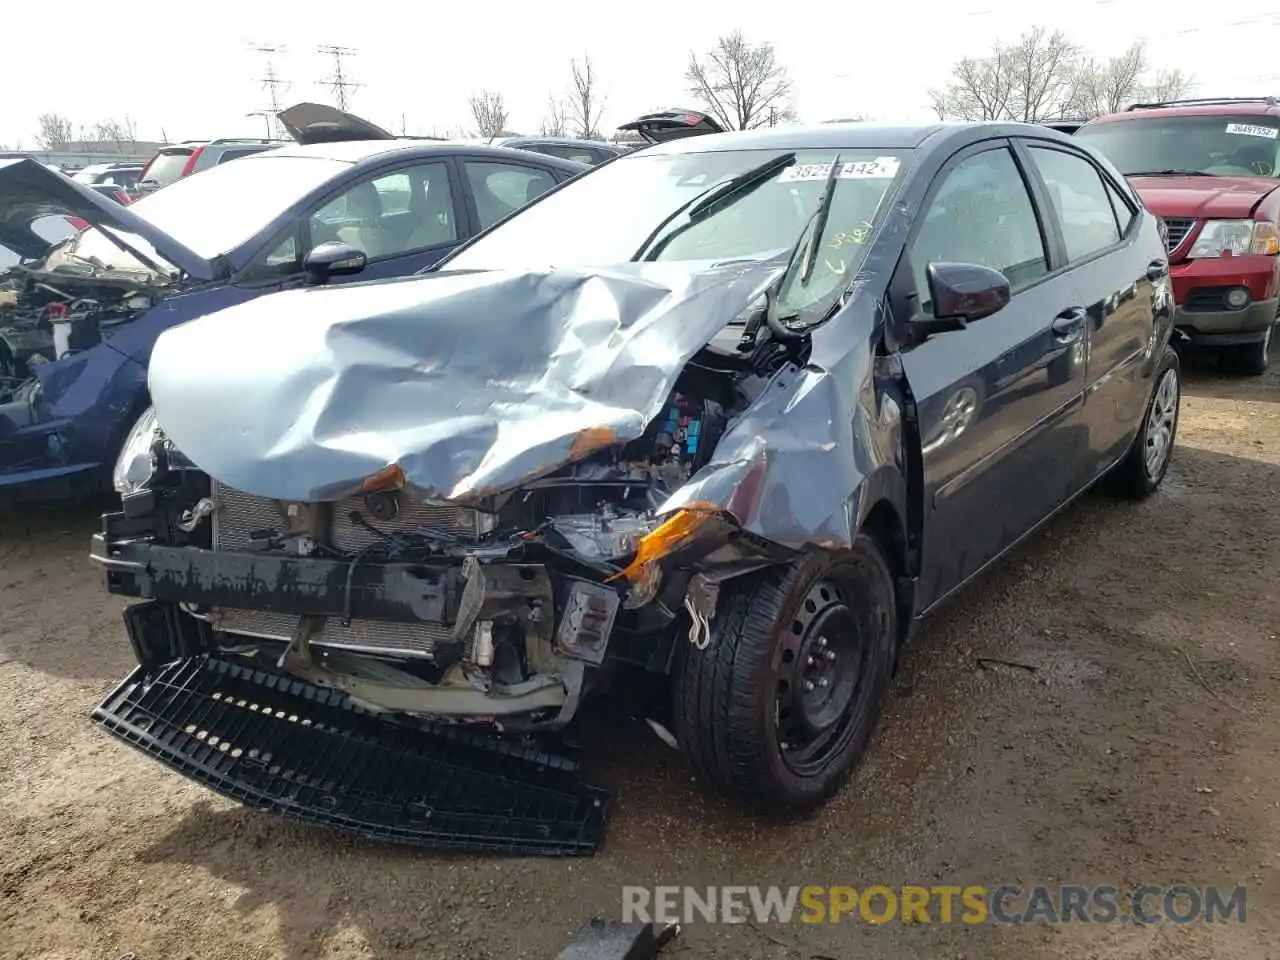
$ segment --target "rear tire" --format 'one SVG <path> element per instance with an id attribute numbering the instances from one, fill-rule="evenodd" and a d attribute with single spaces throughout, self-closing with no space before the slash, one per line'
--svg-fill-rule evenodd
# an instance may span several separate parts
<path id="1" fill-rule="evenodd" d="M 1181 390 L 1180 363 L 1177 353 L 1171 348 L 1167 347 L 1153 377 L 1155 385 L 1138 433 L 1128 453 L 1107 478 L 1107 484 L 1113 493 L 1126 499 L 1139 500 L 1148 497 L 1158 488 L 1166 473 L 1172 456 L 1179 417 Z"/>
<path id="2" fill-rule="evenodd" d="M 1267 371 L 1269 364 L 1269 348 L 1275 326 L 1268 328 L 1263 339 L 1253 343 L 1234 345 L 1223 349 L 1222 358 L 1226 369 L 1235 374 L 1247 376 L 1259 376 Z"/>
<path id="3" fill-rule="evenodd" d="M 880 548 L 871 537 L 859 533 L 849 551 L 836 555 L 815 551 L 787 566 L 737 578 L 722 586 L 707 648 L 700 651 L 681 636 L 673 678 L 673 718 L 677 739 L 699 779 L 718 792 L 756 811 L 776 815 L 802 814 L 819 806 L 844 785 L 871 738 L 892 672 L 898 636 L 894 580 Z"/>

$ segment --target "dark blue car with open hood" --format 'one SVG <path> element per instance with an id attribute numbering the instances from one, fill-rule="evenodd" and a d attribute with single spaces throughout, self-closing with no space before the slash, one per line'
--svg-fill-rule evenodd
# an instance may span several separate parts
<path id="1" fill-rule="evenodd" d="M 163 330 L 270 292 L 311 284 L 402 276 L 429 266 L 470 237 L 588 167 L 559 158 L 523 151 L 400 138 L 340 112 L 307 103 L 292 131 L 299 144 L 264 152 L 210 169 L 123 206 L 32 160 L 0 160 L 0 503 L 54 498 L 109 489 L 110 473 L 127 433 L 150 403 L 146 380 L 151 347 Z M 234 345 L 245 358 L 278 349 L 264 333 Z"/>

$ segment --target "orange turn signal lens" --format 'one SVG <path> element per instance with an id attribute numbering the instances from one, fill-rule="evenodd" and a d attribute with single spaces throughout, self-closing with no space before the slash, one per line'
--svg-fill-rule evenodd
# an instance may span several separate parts
<path id="1" fill-rule="evenodd" d="M 608 578 L 614 580 L 624 577 L 631 582 L 639 581 L 649 565 L 672 553 L 690 539 L 698 529 L 719 511 L 709 505 L 692 504 L 680 510 L 638 540 L 634 559 L 621 571 Z"/>
<path id="2" fill-rule="evenodd" d="M 1250 252 L 1256 255 L 1275 255 L 1280 254 L 1280 231 L 1275 224 L 1268 221 L 1259 221 L 1255 224 Z"/>
<path id="3" fill-rule="evenodd" d="M 393 464 L 363 479 L 361 486 L 364 493 L 369 494 L 403 489 L 406 481 L 405 475 L 400 466 Z"/>

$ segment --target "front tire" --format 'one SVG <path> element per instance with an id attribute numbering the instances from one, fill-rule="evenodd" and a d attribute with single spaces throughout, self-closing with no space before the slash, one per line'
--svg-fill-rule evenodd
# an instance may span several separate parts
<path id="1" fill-rule="evenodd" d="M 892 671 L 898 636 L 893 574 L 873 538 L 859 533 L 850 550 L 837 555 L 816 551 L 787 566 L 737 578 L 722 586 L 707 648 L 699 650 L 682 637 L 673 677 L 673 716 L 676 736 L 699 779 L 718 792 L 759 812 L 783 816 L 804 813 L 821 805 L 845 783 L 871 739 Z"/>
<path id="2" fill-rule="evenodd" d="M 1170 462 L 1175 442 L 1180 408 L 1181 388 L 1180 363 L 1177 353 L 1171 348 L 1166 348 L 1154 378 L 1155 386 L 1137 436 L 1127 455 L 1114 469 L 1108 479 L 1112 492 L 1126 499 L 1141 500 L 1153 494 L 1163 480 Z"/>
<path id="3" fill-rule="evenodd" d="M 1258 376 L 1265 373 L 1269 365 L 1269 349 L 1274 326 L 1267 329 L 1262 340 L 1251 343 L 1235 345 L 1225 348 L 1222 357 L 1229 372 L 1245 376 Z"/>

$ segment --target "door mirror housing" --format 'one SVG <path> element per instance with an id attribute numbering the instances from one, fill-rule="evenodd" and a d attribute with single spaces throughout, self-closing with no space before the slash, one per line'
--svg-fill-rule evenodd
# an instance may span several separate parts
<path id="1" fill-rule="evenodd" d="M 323 284 L 331 277 L 358 274 L 367 266 L 367 256 L 364 251 L 345 243 L 331 241 L 319 244 L 310 250 L 304 260 L 303 265 L 310 283 Z"/>
<path id="2" fill-rule="evenodd" d="M 963 329 L 970 323 L 991 316 L 1007 306 L 1011 298 L 1010 282 L 1002 272 L 980 264 L 946 262 L 931 262 L 926 269 L 926 273 L 932 310 L 932 316 L 917 315 L 910 322 L 911 333 L 917 341 L 934 334 Z"/>

